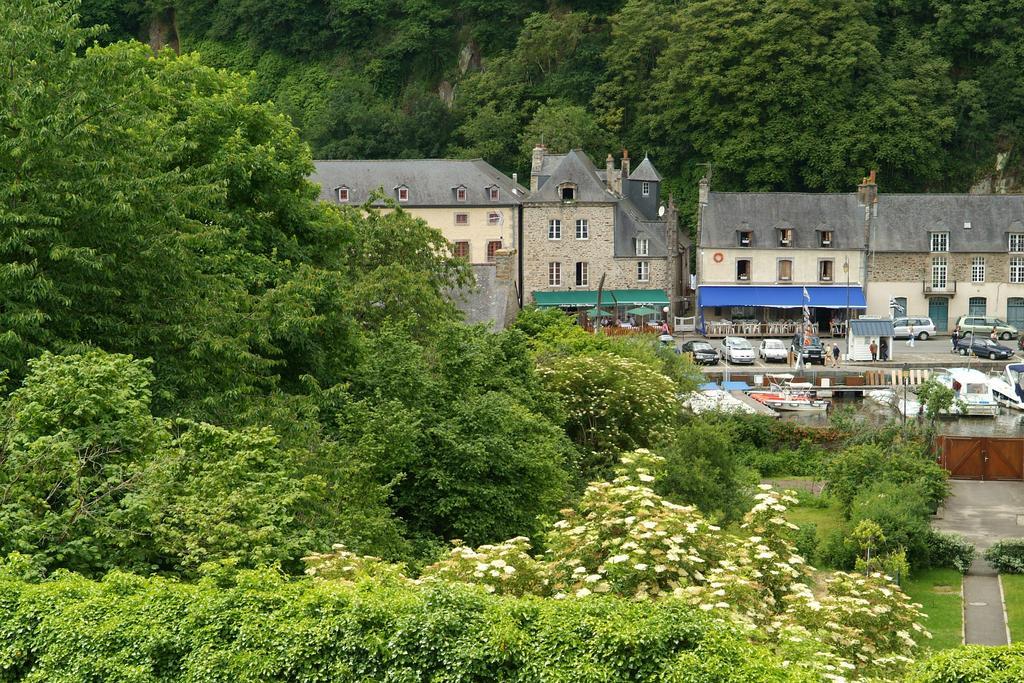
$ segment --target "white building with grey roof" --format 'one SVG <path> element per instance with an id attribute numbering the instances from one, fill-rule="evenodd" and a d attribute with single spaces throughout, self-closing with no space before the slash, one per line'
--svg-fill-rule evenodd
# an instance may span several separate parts
<path id="1" fill-rule="evenodd" d="M 663 317 L 666 306 L 674 314 L 680 314 L 688 281 L 688 240 L 680 236 L 675 205 L 661 199 L 661 177 L 648 157 L 631 173 L 629 155 L 625 152 L 617 170 L 610 154 L 605 168 L 599 171 L 581 149 L 562 154 L 550 154 L 543 145 L 536 145 L 532 154 L 530 193 L 523 203 L 523 289 L 526 299 L 539 305 L 578 311 L 596 306 L 599 283 L 604 276 L 601 307 L 624 317 L 631 308 L 652 307 Z"/>
<path id="2" fill-rule="evenodd" d="M 320 200 L 339 206 L 386 207 L 389 200 L 441 232 L 452 244 L 453 254 L 467 259 L 474 267 L 479 287 L 477 291 L 458 293 L 455 298 L 470 322 L 494 321 L 499 328 L 513 318 L 521 304 L 519 245 L 523 202 L 528 190 L 483 160 L 423 159 L 396 160 L 317 160 L 311 180 L 320 185 Z"/>

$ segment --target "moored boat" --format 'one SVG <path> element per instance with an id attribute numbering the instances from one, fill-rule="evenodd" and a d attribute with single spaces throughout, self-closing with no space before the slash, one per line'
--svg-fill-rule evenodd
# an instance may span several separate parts
<path id="1" fill-rule="evenodd" d="M 950 388 L 954 391 L 955 399 L 952 407 L 948 412 L 952 414 L 993 417 L 999 413 L 999 406 L 989 384 L 990 378 L 978 370 L 966 368 L 948 368 L 936 376 L 937 381 Z"/>
<path id="2" fill-rule="evenodd" d="M 756 389 L 746 392 L 751 398 L 776 411 L 791 412 L 821 412 L 827 410 L 830 402 L 826 400 L 814 398 L 806 389 L 793 387 L 788 381 L 782 382 L 775 381 L 769 376 L 770 384 L 767 389 Z"/>
<path id="3" fill-rule="evenodd" d="M 1024 363 L 1011 363 L 1005 367 L 1001 376 L 989 378 L 988 384 L 996 401 L 1001 405 L 1017 410 L 1024 411 Z"/>

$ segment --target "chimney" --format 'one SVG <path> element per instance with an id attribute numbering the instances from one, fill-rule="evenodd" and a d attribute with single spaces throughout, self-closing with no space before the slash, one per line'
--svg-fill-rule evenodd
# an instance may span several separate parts
<path id="1" fill-rule="evenodd" d="M 606 185 L 609 190 L 614 190 L 614 173 L 615 169 L 613 156 L 609 153 L 606 159 Z"/>
<path id="2" fill-rule="evenodd" d="M 708 179 L 705 175 L 699 182 L 698 201 L 699 206 L 706 207 L 709 202 L 709 198 L 710 184 Z"/>
<path id="3" fill-rule="evenodd" d="M 630 171 L 630 160 L 628 154 L 628 150 L 624 148 L 621 163 L 622 178 L 625 179 L 629 177 Z"/>
<path id="4" fill-rule="evenodd" d="M 858 185 L 858 200 L 861 205 L 867 207 L 873 207 L 877 202 L 877 193 L 876 170 L 871 170 L 868 177 L 863 179 L 862 183 Z"/>
<path id="5" fill-rule="evenodd" d="M 495 277 L 497 281 L 513 283 L 515 270 L 514 268 L 516 260 L 515 257 L 516 251 L 513 247 L 506 249 L 500 249 L 495 252 L 495 264 L 496 268 Z"/>
<path id="6" fill-rule="evenodd" d="M 540 142 L 533 148 L 532 155 L 531 173 L 530 188 L 531 192 L 537 191 L 539 186 L 539 179 L 546 150 L 545 146 Z"/>

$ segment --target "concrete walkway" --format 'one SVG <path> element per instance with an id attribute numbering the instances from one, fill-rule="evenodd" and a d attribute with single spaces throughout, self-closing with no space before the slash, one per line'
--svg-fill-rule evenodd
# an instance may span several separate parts
<path id="1" fill-rule="evenodd" d="M 947 498 L 940 518 L 932 523 L 936 529 L 960 534 L 976 546 L 979 556 L 997 540 L 1010 537 L 1024 537 L 1024 482 L 990 482 L 951 480 L 951 495 Z M 978 556 L 963 581 L 964 621 L 964 635 L 966 644 L 1005 645 L 1008 641 L 1002 593 L 997 573 L 986 561 Z"/>

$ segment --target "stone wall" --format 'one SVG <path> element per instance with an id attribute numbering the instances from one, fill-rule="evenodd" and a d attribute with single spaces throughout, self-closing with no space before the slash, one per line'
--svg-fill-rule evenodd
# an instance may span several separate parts
<path id="1" fill-rule="evenodd" d="M 565 291 L 579 289 L 596 290 L 602 274 L 606 274 L 605 289 L 670 289 L 669 270 L 666 258 L 614 258 L 614 204 L 574 204 L 528 204 L 524 207 L 523 222 L 524 293 L 526 301 L 532 301 L 532 291 Z M 575 283 L 575 264 L 580 260 L 588 263 L 589 282 L 587 286 L 576 288 Z M 562 284 L 558 287 L 549 287 L 549 262 L 561 262 Z M 589 239 L 577 240 L 575 236 L 575 223 L 576 219 L 587 219 L 589 223 Z M 637 282 L 637 260 L 647 260 L 650 264 L 650 278 L 648 282 Z M 548 240 L 548 226 L 551 219 L 561 219 L 561 240 Z"/>
<path id="2" fill-rule="evenodd" d="M 916 253 L 875 253 L 869 260 L 869 282 L 930 282 L 932 257 L 940 254 Z M 1009 253 L 946 253 L 947 265 L 947 277 L 950 282 L 969 283 L 971 278 L 971 267 L 972 259 L 977 256 L 984 257 L 986 269 L 985 282 L 1009 282 Z"/>

